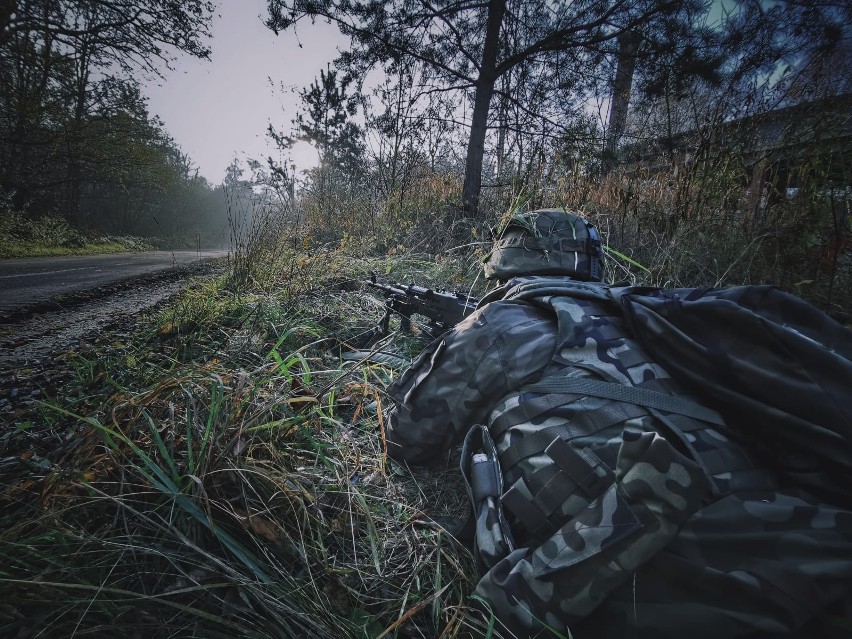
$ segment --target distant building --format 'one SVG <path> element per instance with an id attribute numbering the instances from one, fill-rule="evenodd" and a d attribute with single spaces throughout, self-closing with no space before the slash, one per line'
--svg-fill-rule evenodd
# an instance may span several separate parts
<path id="1" fill-rule="evenodd" d="M 618 149 L 621 160 L 620 173 L 628 175 L 654 176 L 665 173 L 677 175 L 695 163 L 718 156 L 720 152 L 735 156 L 742 165 L 744 185 L 748 191 L 745 214 L 754 213 L 768 204 L 768 199 L 785 194 L 798 187 L 803 176 L 815 179 L 814 172 L 819 171 L 818 179 L 828 187 L 852 187 L 852 93 L 816 101 L 781 108 L 717 125 L 626 145 Z"/>

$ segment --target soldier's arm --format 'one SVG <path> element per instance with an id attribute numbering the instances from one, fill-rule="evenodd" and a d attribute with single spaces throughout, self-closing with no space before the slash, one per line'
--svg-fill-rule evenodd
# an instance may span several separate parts
<path id="1" fill-rule="evenodd" d="M 460 441 L 473 424 L 484 423 L 495 402 L 508 392 L 538 375 L 550 359 L 555 342 L 552 317 L 545 310 L 512 302 L 495 302 L 469 316 L 439 341 L 432 344 L 388 390 L 396 405 L 396 409 L 390 418 L 387 436 L 389 454 L 396 459 L 417 463 L 428 462 Z"/>

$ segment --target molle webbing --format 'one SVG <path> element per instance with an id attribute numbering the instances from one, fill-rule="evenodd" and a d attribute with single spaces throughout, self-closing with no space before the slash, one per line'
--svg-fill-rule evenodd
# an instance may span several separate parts
<path id="1" fill-rule="evenodd" d="M 545 539 L 553 528 L 552 524 L 536 503 L 536 499 L 522 478 L 521 478 L 501 497 L 501 505 L 513 515 L 516 523 L 521 523 L 526 531 L 538 539 Z"/>
<path id="2" fill-rule="evenodd" d="M 523 388 L 525 392 L 548 392 L 544 395 L 526 400 L 521 394 L 519 403 L 496 418 L 490 426 L 494 438 L 501 438 L 512 425 L 547 420 L 543 416 L 548 413 L 561 421 L 549 426 L 545 426 L 515 442 L 500 455 L 501 464 L 507 472 L 525 459 L 542 453 L 555 438 L 569 440 L 591 436 L 613 426 L 644 416 L 654 416 L 664 427 L 664 432 L 682 442 L 692 457 L 703 466 L 710 476 L 750 469 L 754 466 L 753 461 L 733 445 L 714 445 L 711 437 L 699 435 L 710 425 L 724 426 L 724 422 L 716 412 L 681 397 L 675 397 L 653 389 L 666 387 L 666 379 L 649 380 L 639 387 L 585 378 L 550 378 Z M 612 400 L 591 410 L 583 409 L 582 396 L 591 396 Z M 550 391 L 556 389 L 570 389 L 578 392 L 571 395 Z M 691 439 L 685 433 L 693 434 Z"/>
<path id="3" fill-rule="evenodd" d="M 618 447 L 604 444 L 595 449 L 574 447 L 572 443 L 634 418 L 653 415 L 664 432 L 687 445 L 689 455 L 704 468 L 716 496 L 746 490 L 774 490 L 778 488 L 778 481 L 764 469 L 755 467 L 754 461 L 732 442 L 719 441 L 711 433 L 707 423 L 682 413 L 705 413 L 693 410 L 696 405 L 686 400 L 679 406 L 681 414 L 662 415 L 659 410 L 634 403 L 626 403 L 614 399 L 595 409 L 583 410 L 575 395 L 552 394 L 522 402 L 496 419 L 492 425 L 492 432 L 498 440 L 512 425 L 526 423 L 546 413 L 564 408 L 566 399 L 577 402 L 568 421 L 560 421 L 523 437 L 502 452 L 499 456 L 504 475 L 513 475 L 512 469 L 524 460 L 536 455 L 546 455 L 552 462 L 524 479 L 518 479 L 501 498 L 503 505 L 530 534 L 541 540 L 553 533 L 560 525 L 560 508 L 568 499 L 581 500 L 578 507 L 584 507 L 605 490 L 615 480 L 611 470 L 616 467 Z M 624 387 L 648 392 L 637 397 L 655 397 L 663 393 L 635 387 Z M 707 416 L 716 420 L 712 411 L 708 411 Z"/>
<path id="4" fill-rule="evenodd" d="M 568 423 L 561 422 L 548 427 L 544 427 L 510 446 L 499 456 L 504 469 L 511 469 L 519 462 L 532 456 L 543 452 L 555 437 L 568 440 L 592 435 L 612 426 L 623 423 L 627 420 L 644 416 L 648 414 L 645 409 L 631 404 L 608 403 L 590 411 L 578 410 Z M 501 434 L 494 433 L 494 437 L 498 439 L 509 425 L 523 423 L 511 419 L 519 415 L 510 411 L 493 423 L 500 422 Z M 544 408 L 537 413 L 543 413 L 548 409 Z M 523 407 L 527 402 L 518 405 Z M 507 419 L 501 423 L 502 417 Z M 537 400 L 532 400 L 528 403 L 533 403 Z"/>
<path id="5" fill-rule="evenodd" d="M 500 461 L 505 475 L 524 460 L 543 453 L 553 462 L 525 479 L 518 479 L 502 497 L 502 504 L 530 534 L 539 539 L 544 539 L 559 527 L 560 508 L 570 498 L 580 501 L 573 508 L 584 507 L 608 488 L 614 480 L 613 472 L 617 459 L 617 446 L 602 446 L 597 450 L 605 457 L 604 461 L 589 448 L 575 447 L 569 442 L 596 434 L 632 419 L 659 414 L 661 409 L 678 418 L 677 423 L 688 431 L 696 431 L 706 427 L 707 423 L 724 423 L 715 412 L 686 399 L 665 394 L 666 382 L 658 379 L 648 380 L 643 387 L 628 386 L 618 383 L 587 378 L 561 377 L 556 374 L 524 387 L 518 404 L 497 417 L 490 426 L 492 436 L 498 440 L 514 425 L 546 420 L 545 415 L 558 419 L 557 423 L 542 428 L 519 439 L 500 454 Z M 724 451 L 708 450 L 703 454 L 711 456 L 704 467 L 709 476 L 717 469 L 733 469 Z M 590 409 L 584 409 L 582 399 L 589 396 L 609 401 Z M 677 438 L 686 442 L 685 437 L 674 422 L 667 421 Z M 532 393 L 546 393 L 542 396 L 526 398 Z M 693 456 L 700 456 L 693 450 Z"/>
<path id="6" fill-rule="evenodd" d="M 636 347 L 619 352 L 617 356 L 622 365 L 627 369 L 646 364 L 649 362 L 649 358 L 642 348 Z"/>
<path id="7" fill-rule="evenodd" d="M 563 409 L 556 413 L 562 416 L 570 416 L 572 432 L 565 432 L 566 435 L 573 437 L 593 434 L 615 424 L 646 415 L 647 411 L 635 404 L 617 403 L 608 403 L 593 409 L 586 409 L 579 400 L 585 395 L 577 394 L 550 393 L 543 396 L 526 399 L 525 394 L 520 396 L 520 403 L 509 409 L 495 419 L 490 426 L 493 437 L 500 438 L 509 427 L 522 423 L 533 423 L 545 413 L 558 409 Z"/>
<path id="8" fill-rule="evenodd" d="M 530 399 L 525 399 L 523 393 L 519 398 L 519 403 L 501 414 L 490 423 L 489 429 L 494 439 L 500 439 L 508 428 L 521 423 L 532 422 L 541 415 L 551 410 L 571 404 L 583 396 L 579 394 L 563 394 L 552 393 Z"/>
<path id="9" fill-rule="evenodd" d="M 527 481 L 520 477 L 502 497 L 502 504 L 530 534 L 540 539 L 548 538 L 560 525 L 560 508 L 570 496 L 580 500 L 577 510 L 586 506 L 608 489 L 614 481 L 614 472 L 590 449 L 576 449 L 563 439 L 555 438 L 544 451 L 554 463 L 532 474 Z"/>

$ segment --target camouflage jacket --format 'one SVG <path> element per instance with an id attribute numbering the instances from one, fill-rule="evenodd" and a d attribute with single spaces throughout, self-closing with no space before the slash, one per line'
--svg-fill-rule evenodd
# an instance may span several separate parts
<path id="1" fill-rule="evenodd" d="M 653 637 L 728 637 L 784 634 L 799 629 L 845 593 L 852 576 L 852 514 L 782 483 L 716 427 L 720 418 L 693 402 L 662 368 L 649 360 L 626 333 L 605 287 L 553 276 L 515 279 L 487 298 L 479 310 L 429 347 L 389 389 L 397 405 L 388 429 L 389 454 L 400 460 L 424 464 L 467 436 L 463 467 L 473 486 L 477 523 L 477 550 L 484 572 L 475 591 L 515 636 L 553 636 L 549 629 L 579 637 L 615 637 L 645 629 Z M 639 388 L 657 401 L 665 394 L 675 402 L 638 406 L 582 390 L 601 380 Z"/>

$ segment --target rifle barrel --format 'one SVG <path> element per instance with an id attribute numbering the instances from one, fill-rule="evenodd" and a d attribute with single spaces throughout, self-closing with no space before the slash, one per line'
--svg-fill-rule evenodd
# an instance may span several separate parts
<path id="1" fill-rule="evenodd" d="M 386 299 L 386 316 L 391 311 L 396 312 L 408 319 L 414 314 L 420 314 L 430 319 L 434 328 L 447 331 L 475 310 L 479 300 L 464 293 L 439 289 L 435 290 L 414 284 L 388 283 L 379 282 L 374 274 L 363 283 L 382 292 Z"/>

